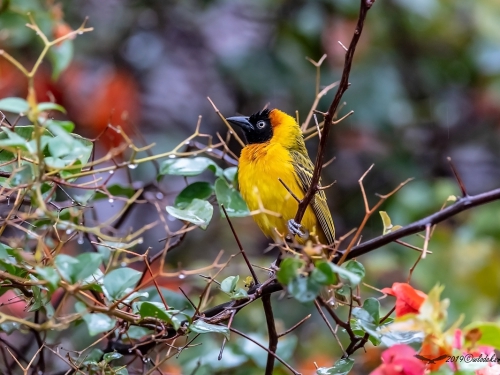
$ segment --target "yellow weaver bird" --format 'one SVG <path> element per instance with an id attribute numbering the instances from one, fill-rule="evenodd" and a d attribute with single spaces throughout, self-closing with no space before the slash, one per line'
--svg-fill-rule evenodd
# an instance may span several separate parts
<path id="1" fill-rule="evenodd" d="M 227 118 L 227 122 L 242 128 L 248 144 L 243 148 L 239 161 L 238 174 L 238 180 L 241 194 L 251 211 L 259 210 L 259 198 L 264 207 L 268 210 L 281 214 L 281 218 L 261 212 L 253 217 L 265 235 L 278 242 L 280 238 L 276 231 L 283 235 L 292 232 L 299 243 L 304 244 L 308 238 L 317 239 L 321 244 L 330 245 L 334 244 L 335 234 L 334 224 L 327 203 L 324 191 L 318 191 L 304 214 L 301 225 L 297 224 L 294 220 L 298 207 L 298 202 L 285 188 L 278 179 L 279 177 L 298 199 L 302 199 L 310 184 L 314 167 L 308 155 L 301 130 L 294 118 L 277 109 L 265 109 L 248 117 L 233 117 Z"/>

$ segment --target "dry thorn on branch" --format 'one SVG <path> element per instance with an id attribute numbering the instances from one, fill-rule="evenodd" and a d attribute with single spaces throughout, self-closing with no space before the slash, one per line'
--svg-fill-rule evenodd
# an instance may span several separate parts
<path id="1" fill-rule="evenodd" d="M 320 126 L 318 122 L 316 114 L 313 115 L 314 119 L 314 120 L 316 127 L 319 140 L 321 140 L 321 131 Z"/>
<path id="2" fill-rule="evenodd" d="M 428 251 L 428 246 L 430 238 L 431 230 L 431 226 L 432 225 L 428 224 L 426 226 L 426 231 L 424 244 L 422 253 L 421 256 L 423 260 L 425 258 Z"/>
<path id="3" fill-rule="evenodd" d="M 336 180 L 331 183 L 325 186 L 318 186 L 318 191 L 330 189 L 329 188 L 336 184 L 337 181 Z"/>
<path id="4" fill-rule="evenodd" d="M 337 41 L 347 53 L 348 50 L 347 47 L 339 40 L 340 41 Z"/>
<path id="5" fill-rule="evenodd" d="M 394 242 L 411 249 L 419 252 L 423 252 L 424 251 L 423 249 L 408 243 L 400 240 L 395 240 Z M 432 254 L 432 251 L 426 250 L 426 253 L 431 254 Z"/>
<path id="6" fill-rule="evenodd" d="M 462 194 L 462 197 L 466 197 L 468 195 L 464 184 L 453 163 L 451 157 L 447 157 L 447 160 L 449 163 L 455 178 L 458 184 Z"/>
<path id="7" fill-rule="evenodd" d="M 325 115 L 327 114 L 316 110 L 317 107 L 321 98 L 324 96 L 331 90 L 339 84 L 339 80 L 330 84 L 325 87 L 318 93 L 304 122 L 301 127 L 301 129 L 303 133 L 307 133 L 309 124 L 313 115 L 313 113 L 317 112 Z"/>
<path id="8" fill-rule="evenodd" d="M 348 117 L 352 115 L 355 112 L 352 110 L 345 115 L 339 119 L 338 120 L 334 120 L 332 123 L 334 124 L 332 125 L 336 125 L 343 121 Z"/>
<path id="9" fill-rule="evenodd" d="M 312 316 L 310 313 L 309 315 L 308 315 L 302 319 L 297 323 L 290 328 L 283 332 L 278 334 L 278 338 L 280 338 L 290 333 L 296 329 Z"/>

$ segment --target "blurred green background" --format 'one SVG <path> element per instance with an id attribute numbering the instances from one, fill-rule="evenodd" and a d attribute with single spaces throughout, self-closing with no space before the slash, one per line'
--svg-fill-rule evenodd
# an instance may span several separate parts
<path id="1" fill-rule="evenodd" d="M 298 110 L 303 121 L 314 99 L 316 69 L 305 57 L 318 61 L 325 52 L 327 57 L 321 69 L 321 87 L 339 80 L 345 52 L 338 42 L 349 44 L 357 17 L 358 0 L 247 1 L 223 0 L 96 0 L 55 2 L 36 0 L 0 1 L 0 46 L 31 68 L 42 47 L 39 39 L 25 26 L 28 10 L 50 36 L 63 20 L 75 30 L 87 16 L 94 31 L 74 40 L 74 57 L 68 69 L 53 80 L 50 63 L 43 66 L 36 83 L 39 100 L 54 98 L 68 109 L 69 116 L 77 125 L 76 132 L 93 138 L 110 122 L 133 134 L 136 128 L 148 142 L 156 142 L 155 153 L 167 152 L 194 131 L 198 115 L 203 115 L 201 132 L 226 135 L 225 128 L 206 98 L 210 97 L 225 116 L 254 113 L 267 103 L 292 114 Z M 376 202 L 375 193 L 386 193 L 411 176 L 416 179 L 383 206 L 395 224 L 404 225 L 440 209 L 449 195 L 461 194 L 445 157 L 451 157 L 470 195 L 500 186 L 500 3 L 496 0 L 378 0 L 370 11 L 356 55 L 342 113 L 354 110 L 354 114 L 333 129 L 326 158 L 337 157 L 323 172 L 324 183 L 338 182 L 326 193 L 339 236 L 358 226 L 365 212 L 357 180 L 372 163 L 376 165 L 364 181 L 369 198 Z M 478 319 L 496 320 L 500 314 L 500 202 L 463 213 L 437 227 L 428 249 L 434 252 L 420 263 L 411 279 L 415 287 L 427 293 L 437 282 L 446 285 L 444 296 L 451 298 L 450 320 L 464 313 L 467 321 Z M 321 366 L 331 366 L 342 353 L 311 305 L 306 307 L 281 295 L 272 298 L 281 326 L 286 329 L 311 312 L 314 317 L 280 344 L 286 357 L 306 374 L 314 372 L 313 360 Z M 216 361 L 221 339 L 215 336 L 201 346 L 184 352 L 168 371 L 189 374 L 199 357 L 203 365 L 196 374 L 261 374 L 266 352 L 233 338 L 221 361 Z M 206 231 L 198 229 L 166 257 L 171 269 L 190 269 L 209 264 L 222 248 L 229 254 L 238 252 L 226 221 L 216 216 Z M 359 259 L 367 268 L 366 282 L 378 288 L 405 281 L 418 253 L 394 243 Z M 275 253 L 262 254 L 268 243 L 251 218 L 232 219 L 252 262 L 266 267 L 275 257 Z M 0 97 L 26 96 L 26 83 L 5 59 L 0 59 Z M 258 335 L 265 344 L 265 320 L 259 301 L 236 316 L 234 327 Z M 205 282 L 194 276 L 165 282 L 175 290 L 180 282 L 191 296 L 197 295 Z M 157 219 L 156 210 L 142 206 L 126 225 L 136 228 Z M 185 181 L 171 177 L 163 182 L 167 194 L 161 204 L 170 205 Z M 149 232 L 142 247 L 159 251 L 164 246 L 156 241 L 166 235 L 159 226 Z M 148 182 L 156 178 L 151 165 L 143 165 L 131 172 L 134 181 Z M 367 224 L 363 240 L 382 234 L 381 218 L 376 214 Z M 355 368 L 352 373 L 364 374 L 378 362 L 369 350 Z M 248 275 L 241 258 L 235 258 L 223 275 Z M 118 142 L 112 135 L 99 144 L 101 154 Z M 100 201 L 102 218 L 120 206 Z M 334 91 L 320 101 L 319 110 L 327 110 Z M 316 154 L 317 138 L 307 142 L 311 156 Z M 362 296 L 381 296 L 371 289 L 362 287 Z M 112 183 L 127 181 L 125 174 L 116 173 Z M 424 240 L 416 236 L 406 240 L 420 246 Z M 231 142 L 232 150 L 239 155 L 239 144 Z M 388 310 L 392 299 L 382 301 Z M 200 179 L 211 180 L 209 172 Z M 223 302 L 219 296 L 212 303 Z"/>

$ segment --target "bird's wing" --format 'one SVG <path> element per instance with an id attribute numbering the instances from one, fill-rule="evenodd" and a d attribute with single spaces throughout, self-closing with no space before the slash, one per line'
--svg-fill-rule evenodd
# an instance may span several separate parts
<path id="1" fill-rule="evenodd" d="M 335 233 L 334 224 L 327 203 L 324 191 L 321 190 L 316 193 L 310 204 L 318 220 L 328 242 L 328 245 L 333 245 L 335 238 Z M 296 151 L 291 151 L 290 153 L 294 169 L 300 185 L 305 194 L 311 183 L 314 166 L 308 156 Z"/>

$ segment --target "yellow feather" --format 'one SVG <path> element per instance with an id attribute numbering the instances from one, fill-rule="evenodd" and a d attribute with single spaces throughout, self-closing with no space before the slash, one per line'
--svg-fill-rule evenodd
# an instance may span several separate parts
<path id="1" fill-rule="evenodd" d="M 250 210 L 254 211 L 259 209 L 259 199 L 265 209 L 282 215 L 277 217 L 270 214 L 260 213 L 254 216 L 255 221 L 266 236 L 278 242 L 279 240 L 276 230 L 282 235 L 288 234 L 287 220 L 293 219 L 297 211 L 298 203 L 277 179 L 280 178 L 299 200 L 304 197 L 304 191 L 292 159 L 291 151 L 298 152 L 305 155 L 310 165 L 300 128 L 292 117 L 274 108 L 269 115 L 273 129 L 273 136 L 268 142 L 247 145 L 242 151 L 239 161 L 239 170 L 238 175 L 240 191 Z M 301 223 L 309 232 L 312 237 L 318 236 L 321 243 L 328 244 L 328 241 L 313 209 L 309 205 Z M 330 214 L 326 209 L 327 213 L 321 212 L 331 220 Z M 304 243 L 304 240 L 296 236 L 298 243 Z M 333 231 L 333 221 L 330 227 Z"/>

